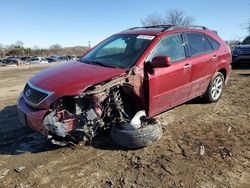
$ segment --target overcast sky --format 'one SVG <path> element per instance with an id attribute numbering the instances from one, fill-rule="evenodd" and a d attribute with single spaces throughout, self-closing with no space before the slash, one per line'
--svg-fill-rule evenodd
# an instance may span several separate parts
<path id="1" fill-rule="evenodd" d="M 204 25 L 214 30 L 217 30 L 219 34 L 224 40 L 235 39 L 241 39 L 247 35 L 245 28 L 250 20 L 250 0 L 204 0 L 202 1 L 194 0 L 104 0 L 47 0 L 0 0 L 0 43 L 7 45 L 15 43 L 17 40 L 21 40 L 27 48 L 36 45 L 40 47 L 48 47 L 53 44 L 57 43 L 63 46 L 88 45 L 88 40 L 93 45 L 107 37 L 115 33 L 128 28 L 141 25 L 141 19 L 145 18 L 147 15 L 155 13 L 162 14 L 169 9 L 176 9 L 184 11 L 187 15 L 194 16 L 198 25 Z"/>

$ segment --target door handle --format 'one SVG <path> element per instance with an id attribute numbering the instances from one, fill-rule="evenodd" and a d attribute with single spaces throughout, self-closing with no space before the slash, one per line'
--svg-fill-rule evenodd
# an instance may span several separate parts
<path id="1" fill-rule="evenodd" d="M 212 58 L 212 60 L 217 60 L 217 55 L 214 55 Z"/>
<path id="2" fill-rule="evenodd" d="M 185 64 L 184 67 L 184 69 L 187 69 L 192 67 L 192 65 L 190 64 Z"/>

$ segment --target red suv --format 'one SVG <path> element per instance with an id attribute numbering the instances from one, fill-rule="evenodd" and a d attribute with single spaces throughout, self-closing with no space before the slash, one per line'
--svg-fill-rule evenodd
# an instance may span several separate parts
<path id="1" fill-rule="evenodd" d="M 53 141 L 62 143 L 69 142 L 77 142 L 82 135 L 92 137 L 103 130 L 128 123 L 138 111 L 144 110 L 147 117 L 151 117 L 201 95 L 208 102 L 215 102 L 220 99 L 223 88 L 229 77 L 231 70 L 231 56 L 230 49 L 215 32 L 202 26 L 186 26 L 156 25 L 158 26 L 140 27 L 132 28 L 111 36 L 83 55 L 79 60 L 58 65 L 44 70 L 33 76 L 27 83 L 18 101 L 18 113 L 21 121 L 33 129 L 45 135 Z M 116 140 L 122 140 L 124 135 L 117 131 Z M 151 129 L 148 136 L 154 134 Z"/>

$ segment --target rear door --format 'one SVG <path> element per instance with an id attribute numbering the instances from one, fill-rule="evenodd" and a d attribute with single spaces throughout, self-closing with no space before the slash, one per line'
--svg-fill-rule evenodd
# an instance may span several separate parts
<path id="1" fill-rule="evenodd" d="M 191 86 L 191 69 L 190 65 L 186 63 L 185 42 L 184 44 L 182 36 L 179 32 L 178 34 L 169 35 L 159 41 L 145 62 L 151 62 L 152 58 L 158 56 L 169 56 L 172 62 L 171 66 L 162 68 L 154 68 L 153 72 L 148 73 L 149 101 L 149 115 L 152 116 L 164 111 L 172 107 L 182 103 L 187 100 L 188 96 Z"/>
<path id="2" fill-rule="evenodd" d="M 188 60 L 192 66 L 191 71 L 192 69 L 191 75 L 192 73 L 192 83 L 190 92 L 189 97 L 189 99 L 196 97 L 203 94 L 206 90 L 216 68 L 216 64 L 218 59 L 216 51 L 214 51 L 212 46 L 209 42 L 205 34 L 197 32 L 193 32 L 191 33 L 185 33 L 185 37 L 186 43 L 188 50 L 188 56 L 190 56 Z"/>

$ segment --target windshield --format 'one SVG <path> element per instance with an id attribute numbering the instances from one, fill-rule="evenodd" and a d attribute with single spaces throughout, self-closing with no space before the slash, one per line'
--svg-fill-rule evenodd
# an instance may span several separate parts
<path id="1" fill-rule="evenodd" d="M 250 36 L 248 37 L 247 38 L 243 40 L 242 45 L 245 45 L 250 44 Z"/>
<path id="2" fill-rule="evenodd" d="M 133 66 L 137 60 L 142 54 L 154 38 L 154 36 L 148 35 L 114 35 L 109 38 L 103 42 L 101 43 L 80 59 L 81 62 L 89 64 L 96 64 L 102 66 L 112 67 L 117 68 L 129 68 Z"/>

